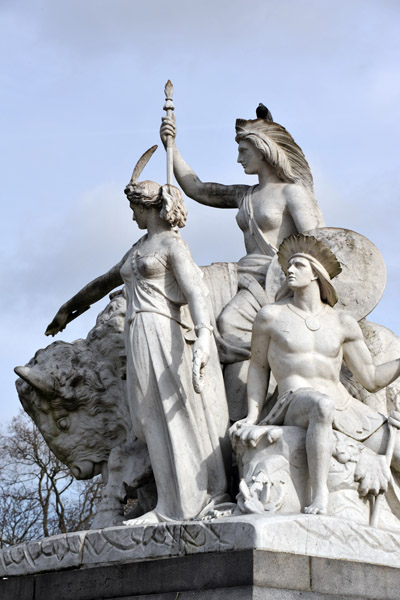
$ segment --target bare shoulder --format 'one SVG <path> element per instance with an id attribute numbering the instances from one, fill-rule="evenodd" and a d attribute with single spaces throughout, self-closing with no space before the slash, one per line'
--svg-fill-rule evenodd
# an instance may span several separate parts
<path id="1" fill-rule="evenodd" d="M 241 205 L 244 197 L 251 188 L 252 186 L 247 185 L 243 184 L 236 184 L 234 187 L 235 189 L 236 205 L 239 209 Z"/>
<path id="2" fill-rule="evenodd" d="M 287 184 L 284 189 L 284 194 L 287 207 L 298 228 L 299 231 L 304 231 L 318 227 L 324 227 L 324 222 L 323 217 L 315 197 L 313 193 L 304 186 L 300 184 Z"/>
<path id="3" fill-rule="evenodd" d="M 180 235 L 174 231 L 172 231 L 165 236 L 164 246 L 167 251 L 168 255 L 173 259 L 179 260 L 186 256 L 191 256 L 189 248 L 186 242 L 182 239 Z"/>
<path id="4" fill-rule="evenodd" d="M 182 290 L 186 283 L 195 282 L 199 283 L 202 278 L 202 275 L 200 269 L 194 261 L 189 248 L 185 241 L 176 232 L 170 236 L 168 248 L 165 255 L 165 261 L 169 264 L 182 288 Z"/>
<path id="5" fill-rule="evenodd" d="M 283 192 L 288 203 L 296 205 L 300 203 L 303 204 L 313 204 L 314 202 L 312 197 L 308 190 L 304 186 L 300 184 L 289 183 L 285 185 Z"/>
<path id="6" fill-rule="evenodd" d="M 354 341 L 363 338 L 362 332 L 358 323 L 352 315 L 345 311 L 337 311 L 337 316 L 343 331 L 345 339 L 345 341 Z"/>
<path id="7" fill-rule="evenodd" d="M 254 322 L 254 327 L 268 327 L 268 325 L 276 321 L 282 313 L 285 308 L 285 304 L 277 303 L 272 304 L 268 304 L 261 308 L 257 314 L 256 318 Z"/>

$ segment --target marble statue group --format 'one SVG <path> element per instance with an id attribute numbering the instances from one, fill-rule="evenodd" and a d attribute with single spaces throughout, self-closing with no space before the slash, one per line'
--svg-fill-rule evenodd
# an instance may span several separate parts
<path id="1" fill-rule="evenodd" d="M 70 343 L 58 341 L 39 351 L 25 366 L 16 367 L 18 393 L 23 406 L 37 424 L 50 448 L 81 480 L 103 473 L 103 495 L 93 527 L 146 524 L 249 514 L 288 515 L 304 512 L 317 520 L 319 514 L 341 517 L 372 526 L 400 528 L 400 414 L 397 404 L 400 370 L 400 339 L 390 331 L 365 319 L 384 292 L 385 268 L 378 250 L 363 235 L 344 229 L 326 227 L 314 192 L 311 171 L 303 152 L 285 128 L 272 120 L 269 110 L 254 120 L 236 120 L 238 159 L 246 174 L 257 175 L 258 183 L 252 186 L 203 183 L 182 157 L 176 145 L 177 132 L 170 82 L 160 134 L 167 156 L 167 184 L 138 180 L 156 148 L 150 148 L 139 160 L 125 191 L 137 228 L 146 232 L 107 273 L 96 278 L 60 307 L 45 333 L 54 336 L 98 300 L 110 293 L 110 304 L 101 312 L 86 339 Z M 198 268 L 177 228 L 183 228 L 188 217 L 182 193 L 191 199 L 211 207 L 237 210 L 237 224 L 243 232 L 246 254 L 238 263 L 218 263 Z M 123 514 L 127 496 L 138 498 L 131 514 Z M 172 171 L 179 186 L 172 184 Z"/>

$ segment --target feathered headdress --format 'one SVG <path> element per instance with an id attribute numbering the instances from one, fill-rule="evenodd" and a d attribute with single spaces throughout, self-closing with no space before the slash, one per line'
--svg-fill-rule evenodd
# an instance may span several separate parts
<path id="1" fill-rule="evenodd" d="M 321 264 L 331 279 L 339 274 L 342 270 L 339 262 L 331 250 L 320 241 L 313 236 L 309 236 L 302 234 L 297 234 L 285 238 L 279 247 L 278 252 L 278 260 L 285 274 L 287 274 L 288 263 L 291 257 L 295 255 L 303 255 L 308 258 L 312 258 Z"/>
<path id="2" fill-rule="evenodd" d="M 166 184 L 162 186 L 155 182 L 147 180 L 141 182 L 137 182 L 142 172 L 157 148 L 155 144 L 143 154 L 135 165 L 130 181 L 124 191 L 129 201 L 134 204 L 140 204 L 149 207 L 156 207 L 160 209 L 160 217 L 169 223 L 173 227 L 183 228 L 186 224 L 187 212 L 181 192 L 177 187 L 171 184 Z"/>
<path id="3" fill-rule="evenodd" d="M 337 293 L 330 280 L 338 275 L 342 270 L 339 262 L 333 252 L 320 241 L 313 236 L 309 236 L 302 234 L 297 234 L 285 238 L 279 247 L 278 252 L 278 259 L 283 271 L 287 276 L 288 264 L 292 256 L 299 256 L 307 259 L 318 276 L 321 298 L 325 302 L 332 306 L 336 305 L 338 298 Z M 286 281 L 276 295 L 275 300 L 277 301 L 287 296 L 290 292 L 289 287 Z"/>

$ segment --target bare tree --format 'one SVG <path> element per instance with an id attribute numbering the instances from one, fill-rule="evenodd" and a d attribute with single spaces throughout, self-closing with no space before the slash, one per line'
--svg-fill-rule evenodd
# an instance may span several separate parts
<path id="1" fill-rule="evenodd" d="M 57 459 L 48 447 L 38 429 L 26 414 L 22 412 L 13 419 L 6 433 L 0 433 L 0 548 L 30 540 L 57 534 L 85 529 L 89 527 L 101 494 L 101 479 L 97 477 L 89 481 L 76 481 L 67 467 Z"/>

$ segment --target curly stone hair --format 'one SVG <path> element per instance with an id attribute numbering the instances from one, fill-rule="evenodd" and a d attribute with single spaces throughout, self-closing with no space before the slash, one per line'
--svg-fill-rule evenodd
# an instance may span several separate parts
<path id="1" fill-rule="evenodd" d="M 185 226 L 187 217 L 187 212 L 181 191 L 176 187 L 170 184 L 166 184 L 162 186 L 155 182 L 146 180 L 147 181 L 131 183 L 125 188 L 125 193 L 131 204 L 138 204 L 149 208 L 152 207 L 160 209 L 160 217 L 169 223 L 173 227 L 181 228 Z"/>

